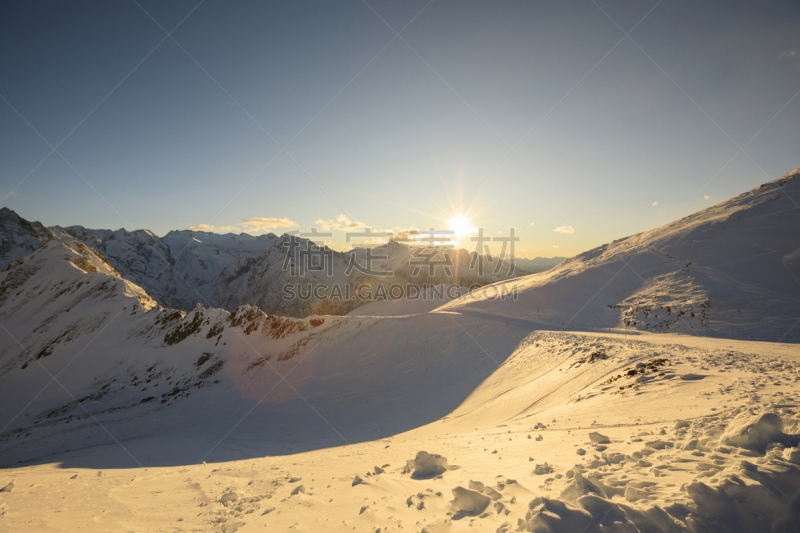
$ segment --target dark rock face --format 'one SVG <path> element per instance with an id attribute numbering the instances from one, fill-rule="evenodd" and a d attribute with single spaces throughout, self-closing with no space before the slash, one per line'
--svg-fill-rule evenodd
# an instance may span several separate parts
<path id="1" fill-rule="evenodd" d="M 13 211 L 4 206 L 0 211 L 0 269 L 4 268 L 11 262 L 33 252 L 47 242 L 55 238 L 53 233 L 38 222 L 30 222 L 20 217 Z"/>

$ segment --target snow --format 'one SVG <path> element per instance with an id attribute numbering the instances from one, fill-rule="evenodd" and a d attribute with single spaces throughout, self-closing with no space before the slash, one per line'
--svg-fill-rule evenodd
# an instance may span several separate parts
<path id="1" fill-rule="evenodd" d="M 519 257 L 515 258 L 515 267 L 529 273 L 536 273 L 548 270 L 568 259 L 567 257 L 556 256 L 551 258 L 541 257 L 536 257 L 532 259 L 520 258 Z"/>
<path id="2" fill-rule="evenodd" d="M 446 310 L 496 317 L 508 317 L 554 328 L 581 330 L 604 328 L 626 328 L 635 331 L 675 332 L 741 339 L 778 340 L 786 333 L 785 341 L 797 342 L 800 338 L 800 329 L 789 330 L 796 321 L 800 288 L 796 271 L 796 256 L 800 251 L 800 211 L 792 199 L 800 198 L 800 172 L 796 171 L 732 199 L 656 229 L 619 240 L 578 255 L 543 273 L 488 286 L 443 306 Z M 519 297 L 511 302 L 494 296 L 515 291 Z"/>
<path id="3" fill-rule="evenodd" d="M 800 302 L 792 271 L 800 227 L 773 184 L 674 223 L 612 244 L 521 280 L 517 299 L 489 299 L 488 288 L 427 311 L 393 301 L 365 306 L 363 315 L 279 317 L 246 303 L 229 311 L 196 304 L 184 311 L 164 308 L 82 238 L 60 234 L 0 272 L 0 402 L 0 529 L 11 531 L 378 531 L 538 531 L 567 532 L 797 531 L 800 482 L 800 355 L 792 329 Z M 669 327 L 638 327 L 644 313 L 662 315 Z M 777 181 L 791 195 L 798 188 L 798 174 Z M 174 242 L 203 241 L 203 234 L 188 232 Z M 627 260 L 644 278 L 627 271 Z"/>
<path id="4" fill-rule="evenodd" d="M 678 505 L 690 508 L 718 493 L 720 484 L 740 471 L 745 460 L 755 476 L 799 476 L 800 472 L 780 454 L 759 452 L 726 443 L 724 434 L 742 412 L 773 412 L 780 415 L 787 435 L 800 432 L 800 419 L 790 401 L 797 393 L 800 362 L 795 345 L 651 334 L 626 339 L 621 334 L 536 332 L 487 324 L 476 318 L 456 318 L 501 364 L 500 368 L 442 312 L 396 318 L 325 317 L 336 321 L 304 361 L 314 358 L 314 365 L 299 364 L 288 378 L 319 415 L 289 388 L 275 390 L 257 407 L 257 403 L 279 381 L 268 367 L 242 382 L 241 370 L 256 361 L 253 355 L 227 364 L 217 376 L 220 382 L 157 411 L 115 414 L 95 405 L 87 405 L 114 436 L 129 434 L 122 442 L 140 466 L 74 408 L 72 424 L 59 423 L 58 434 L 49 438 L 46 428 L 28 428 L 41 442 L 9 449 L 7 439 L 2 456 L 22 458 L 22 452 L 46 455 L 4 471 L 26 489 L 3 497 L 10 518 L 26 516 L 32 502 L 52 502 L 37 512 L 43 528 L 107 527 L 118 523 L 145 531 L 171 522 L 175 527 L 201 528 L 191 521 L 193 516 L 203 525 L 244 523 L 240 531 L 262 528 L 341 531 L 371 527 L 439 527 L 456 531 L 479 519 L 482 529 L 495 530 L 505 522 L 534 524 L 551 519 L 552 531 L 571 531 L 573 521 L 603 515 L 583 498 L 592 493 L 617 505 L 630 518 L 634 509 L 649 517 Z M 469 481 L 478 482 L 501 495 L 502 512 L 491 506 L 477 516 L 450 516 L 456 487 L 475 491 Z M 656 377 L 619 393 L 605 382 L 638 362 L 669 355 L 671 364 L 644 375 Z M 63 522 L 57 501 L 39 491 L 68 482 L 98 504 L 83 502 L 69 522 Z M 460 466 L 440 473 L 442 478 L 404 474 L 409 456 L 419 461 L 421 449 Z M 369 337 L 385 338 L 407 328 L 415 333 L 415 341 L 375 344 Z M 569 370 L 570 362 L 596 350 L 601 345 L 610 356 Z M 204 330 L 164 350 L 176 351 L 184 343 L 198 354 L 205 336 Z M 229 507 L 218 501 L 231 490 L 253 502 Z M 700 482 L 718 491 L 708 495 L 679 489 Z M 682 381 L 668 376 L 703 371 L 706 380 Z M 425 367 L 424 345 L 436 356 L 427 372 L 408 370 Z M 605 515 L 603 525 L 626 524 L 617 511 Z M 600 433 L 611 441 L 601 453 L 591 434 Z M 62 446 L 79 449 L 52 457 L 54 438 Z M 255 332 L 245 336 L 251 344 L 272 345 Z M 542 509 L 528 506 L 538 498 L 549 498 Z M 180 505 L 159 496 L 165 489 L 175 496 Z M 695 509 L 692 520 L 711 520 Z M 750 491 L 771 485 L 766 477 Z M 299 331 L 282 340 L 291 341 L 306 334 Z M 95 525 L 85 521 L 102 514 L 103 520 Z M 574 453 L 579 446 L 589 450 L 584 457 Z M 431 398 L 454 407 L 431 405 Z M 80 389 L 75 374 L 69 388 Z M 297 492 L 297 478 L 302 478 L 303 492 Z M 542 433 L 542 442 L 525 437 Z M 538 473 L 536 466 L 546 464 L 549 470 Z M 229 347 L 235 337 L 225 332 Z M 138 425 L 138 438 L 129 431 Z M 363 482 L 353 486 L 356 474 Z"/>
<path id="5" fill-rule="evenodd" d="M 270 251 L 278 240 L 277 236 L 270 234 L 255 237 L 245 234 L 236 235 L 232 234 L 224 235 L 186 230 L 171 232 L 162 239 L 147 230 L 128 231 L 121 229 L 116 231 L 87 229 L 80 226 L 73 226 L 66 228 L 53 227 L 54 234 L 63 239 L 77 239 L 103 253 L 125 277 L 146 288 L 162 304 L 189 310 L 199 302 L 225 307 L 211 297 L 212 285 L 228 267 L 243 260 L 255 260 Z"/>
<path id="6" fill-rule="evenodd" d="M 452 489 L 454 498 L 451 509 L 456 512 L 454 514 L 460 517 L 467 516 L 478 516 L 487 508 L 492 501 L 491 498 L 477 491 L 470 490 L 460 486 Z"/>
<path id="7" fill-rule="evenodd" d="M 424 479 L 436 477 L 444 473 L 453 467 L 448 467 L 447 459 L 440 455 L 436 454 L 430 454 L 424 451 L 418 452 L 413 460 L 409 460 L 407 464 L 407 470 L 411 472 L 411 479 Z"/>
<path id="8" fill-rule="evenodd" d="M 783 422 L 780 416 L 774 413 L 769 413 L 757 415 L 751 411 L 742 413 L 732 420 L 721 438 L 721 442 L 742 448 L 752 449 L 764 452 L 769 445 L 774 443 L 791 446 L 797 444 L 797 440 L 792 436 L 783 433 Z"/>
<path id="9" fill-rule="evenodd" d="M 442 305 L 469 292 L 466 288 L 454 285 L 438 284 L 414 295 L 414 297 L 395 300 L 381 300 L 368 303 L 357 308 L 350 312 L 347 316 L 399 316 L 429 312 L 436 309 Z"/>
<path id="10" fill-rule="evenodd" d="M 407 264 L 414 250 L 405 244 L 393 242 L 372 249 L 358 248 L 345 252 L 327 251 L 331 272 L 321 269 L 293 272 L 286 268 L 288 263 L 306 266 L 308 262 L 303 258 L 310 246 L 308 239 L 285 234 L 280 237 L 270 233 L 256 237 L 244 233 L 223 235 L 193 230 L 172 231 L 162 239 L 147 230 L 95 230 L 77 226 L 41 228 L 49 237 L 67 241 L 76 239 L 102 253 L 123 277 L 141 286 L 161 305 L 189 311 L 198 303 L 231 311 L 242 305 L 256 305 L 266 312 L 301 318 L 314 313 L 343 314 L 370 301 L 358 299 L 347 301 L 334 298 L 308 301 L 284 299 L 284 286 L 291 285 L 309 287 L 324 286 L 329 294 L 334 284 L 351 286 L 351 295 L 360 284 L 387 289 L 395 283 L 452 285 L 462 291 L 474 284 L 483 285 L 512 277 L 506 264 L 498 275 L 491 264 L 482 272 L 472 266 L 471 255 L 465 250 L 448 250 L 444 252 L 453 264 L 448 275 L 441 274 L 432 278 L 424 271 L 414 276 L 414 269 Z M 9 210 L 6 218 L 0 217 L 0 239 L 5 233 L 13 251 L 6 254 L 12 259 L 29 253 L 41 245 L 41 239 L 33 239 L 19 227 L 28 223 Z M 394 275 L 385 277 L 363 274 L 356 269 L 346 275 L 352 257 L 361 265 L 368 265 L 367 252 L 377 259 L 371 266 L 374 270 L 391 271 Z M 452 299 L 452 290 L 445 298 L 428 299 L 428 310 Z M 289 239 L 296 239 L 299 245 L 290 245 Z"/>

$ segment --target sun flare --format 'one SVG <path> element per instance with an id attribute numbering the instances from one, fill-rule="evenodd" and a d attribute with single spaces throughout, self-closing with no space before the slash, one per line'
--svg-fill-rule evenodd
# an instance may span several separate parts
<path id="1" fill-rule="evenodd" d="M 461 237 L 467 236 L 478 231 L 471 223 L 471 218 L 462 214 L 458 214 L 449 219 L 448 222 L 449 228 L 454 231 L 456 240 Z"/>

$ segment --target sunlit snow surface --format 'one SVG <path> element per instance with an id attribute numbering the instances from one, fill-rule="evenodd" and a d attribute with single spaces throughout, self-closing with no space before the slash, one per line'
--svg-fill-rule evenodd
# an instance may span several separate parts
<path id="1" fill-rule="evenodd" d="M 800 175 L 793 174 L 688 218 L 580 255 L 550 271 L 518 280 L 518 299 L 491 299 L 490 288 L 431 310 L 376 303 L 371 316 L 277 318 L 245 305 L 234 312 L 198 307 L 186 314 L 158 307 L 141 288 L 121 278 L 98 252 L 71 239 L 53 240 L 0 273 L 0 321 L 6 329 L 0 345 L 0 464 L 0 529 L 12 531 L 498 531 L 736 531 L 796 531 L 800 518 L 799 390 L 800 382 L 798 253 L 800 249 L 800 211 L 786 195 L 800 199 Z"/>

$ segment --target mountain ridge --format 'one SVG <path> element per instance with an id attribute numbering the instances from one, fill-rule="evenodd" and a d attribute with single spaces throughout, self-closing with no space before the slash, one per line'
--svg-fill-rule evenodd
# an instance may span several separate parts
<path id="1" fill-rule="evenodd" d="M 180 439 L 213 429 L 224 434 L 241 414 L 252 411 L 247 426 L 236 429 L 259 443 L 253 453 L 282 455 L 313 447 L 341 445 L 336 435 L 319 436 L 329 427 L 319 423 L 319 415 L 344 432 L 349 442 L 361 442 L 406 431 L 440 420 L 462 432 L 484 423 L 494 431 L 509 419 L 504 406 L 510 381 L 523 375 L 529 391 L 513 391 L 515 416 L 530 427 L 530 409 L 565 408 L 573 402 L 594 407 L 593 400 L 620 388 L 607 384 L 643 360 L 683 357 L 692 350 L 687 345 L 709 342 L 702 337 L 725 337 L 710 344 L 718 368 L 734 352 L 737 366 L 753 359 L 729 346 L 759 348 L 748 339 L 767 338 L 774 344 L 800 342 L 800 330 L 789 328 L 797 319 L 798 297 L 776 293 L 787 281 L 772 278 L 799 245 L 800 211 L 775 191 L 795 192 L 800 182 L 797 171 L 786 183 L 777 182 L 673 224 L 598 247 L 544 273 L 492 284 L 437 308 L 406 314 L 386 312 L 395 302 L 384 302 L 377 316 L 311 314 L 302 318 L 276 316 L 247 303 L 231 311 L 197 305 L 187 311 L 164 307 L 124 276 L 99 252 L 75 238 L 52 239 L 32 253 L 11 262 L 0 274 L 0 321 L 8 334 L 0 336 L 0 401 L 5 406 L 0 419 L 0 455 L 4 466 L 19 461 L 38 461 L 52 454 L 110 443 L 109 433 L 126 444 L 151 435 Z M 740 258 L 753 242 L 774 247 L 775 254 L 754 254 L 754 263 L 744 270 L 707 263 L 712 256 Z M 669 247 L 702 237 L 688 260 Z M 489 292 L 515 283 L 517 298 L 494 299 Z M 662 315 L 659 328 L 640 328 L 643 313 Z M 474 392 L 483 388 L 496 403 L 475 403 Z M 722 320 L 741 311 L 755 326 Z M 699 382 L 706 394 L 716 391 L 717 377 Z M 700 362 L 684 371 L 689 378 L 706 372 Z M 608 363 L 584 364 L 587 359 L 608 355 Z M 764 298 L 747 301 L 741 297 L 760 292 Z M 647 295 L 660 298 L 643 306 L 639 301 Z M 155 461 L 166 461 L 160 449 L 152 452 Z M 675 378 L 681 388 L 695 383 Z M 78 463 L 93 460 L 85 453 Z M 674 339 L 653 332 L 677 334 Z M 635 403 L 636 391 L 625 398 Z"/>
<path id="2" fill-rule="evenodd" d="M 608 243 L 577 255 L 546 272 L 486 287 L 444 305 L 442 311 L 511 315 L 552 327 L 564 328 L 585 327 L 603 328 L 618 327 L 647 331 L 678 331 L 694 334 L 777 340 L 785 335 L 798 336 L 800 330 L 790 328 L 800 317 L 800 274 L 800 209 L 793 198 L 800 198 L 800 173 L 798 169 L 745 193 L 662 226 Z M 492 300 L 490 292 L 514 286 L 519 294 L 518 300 L 506 303 Z"/>
<path id="3" fill-rule="evenodd" d="M 423 273 L 414 275 L 407 264 L 413 249 L 406 244 L 393 242 L 372 249 L 358 248 L 344 252 L 336 252 L 325 246 L 319 248 L 311 240 L 286 233 L 280 236 L 270 233 L 258 236 L 246 234 L 220 234 L 195 230 L 173 230 L 162 238 L 147 230 L 96 230 L 77 225 L 46 228 L 37 222 L 31 223 L 5 207 L 0 220 L 0 267 L 37 249 L 52 240 L 78 240 L 109 259 L 121 276 L 144 288 L 161 306 L 191 311 L 199 302 L 208 307 L 220 307 L 232 312 L 241 305 L 256 305 L 268 313 L 299 317 L 315 313 L 344 314 L 366 302 L 358 299 L 343 300 L 335 295 L 331 286 L 337 284 L 352 294 L 359 284 L 387 287 L 393 283 L 445 283 L 467 287 L 485 284 L 523 274 L 514 272 L 510 265 L 501 262 L 499 276 L 493 273 L 496 261 L 479 255 L 476 262 L 467 250 L 441 250 L 441 258 L 452 264 L 452 274 L 442 273 L 432 277 Z M 346 275 L 351 261 L 367 265 L 369 253 L 386 252 L 386 257 L 380 266 L 389 276 L 365 273 L 356 270 Z M 283 288 L 289 284 L 296 286 L 302 285 L 334 296 L 294 301 L 284 299 Z M 316 259 L 332 263 L 332 269 L 327 273 L 304 265 Z"/>

